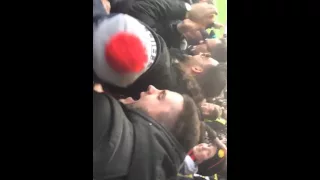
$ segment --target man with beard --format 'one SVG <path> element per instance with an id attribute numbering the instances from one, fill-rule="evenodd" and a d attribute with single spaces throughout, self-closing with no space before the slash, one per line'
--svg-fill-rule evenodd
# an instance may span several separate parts
<path id="1" fill-rule="evenodd" d="M 163 39 L 150 28 L 143 23 L 130 16 L 122 14 L 116 14 L 111 16 L 102 16 L 94 18 L 95 22 L 93 41 L 93 59 L 94 81 L 102 84 L 104 90 L 116 96 L 121 95 L 125 97 L 139 98 L 140 92 L 145 90 L 149 85 L 153 85 L 162 89 L 166 89 L 187 94 L 197 101 L 204 99 L 196 96 L 214 97 L 220 93 L 226 84 L 226 66 L 222 65 L 217 65 L 216 61 L 204 54 L 190 56 L 178 51 L 169 52 Z M 178 63 L 174 62 L 178 59 Z"/>
<path id="2" fill-rule="evenodd" d="M 225 38 L 216 38 L 214 39 L 207 39 L 201 42 L 200 44 L 196 45 L 192 45 L 188 46 L 187 50 L 188 54 L 192 55 L 196 55 L 202 53 L 210 53 L 212 58 L 213 58 L 219 62 L 222 63 L 226 63 L 227 61 L 227 39 Z"/>
<path id="3" fill-rule="evenodd" d="M 197 144 L 200 139 L 200 123 L 195 103 L 190 97 L 167 90 L 159 90 L 152 86 L 149 86 L 148 91 L 140 93 L 140 99 L 136 100 L 129 98 L 120 100 L 122 103 L 110 96 L 93 91 L 93 179 L 98 180 L 106 179 L 149 180 L 153 179 L 162 180 L 175 179 L 180 165 L 183 161 L 187 151 Z"/>

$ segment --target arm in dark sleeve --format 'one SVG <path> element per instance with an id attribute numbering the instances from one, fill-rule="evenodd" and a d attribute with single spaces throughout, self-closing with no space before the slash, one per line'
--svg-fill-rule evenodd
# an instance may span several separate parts
<path id="1" fill-rule="evenodd" d="M 165 41 L 167 45 L 168 48 L 176 48 L 180 49 L 181 40 L 182 36 L 182 33 L 179 32 L 177 27 L 179 23 L 183 22 L 179 20 L 175 21 L 171 21 L 167 23 L 164 23 L 164 32 L 160 32 L 160 30 L 158 33 Z"/>
<path id="2" fill-rule="evenodd" d="M 111 99 L 112 97 L 93 91 L 93 149 L 95 149 L 99 143 L 99 141 L 105 132 L 108 131 L 111 124 Z"/>
<path id="3" fill-rule="evenodd" d="M 182 35 L 183 34 L 179 32 L 178 28 L 178 24 L 182 23 L 182 21 L 180 20 L 175 20 L 177 21 L 172 21 L 168 24 L 169 28 L 168 26 L 170 33 L 173 35 L 171 36 L 176 36 L 181 37 Z"/>
<path id="4" fill-rule="evenodd" d="M 137 13 L 141 13 L 146 15 L 152 18 L 156 21 L 169 20 L 181 20 L 185 19 L 185 16 L 187 12 L 187 10 L 185 6 L 185 3 L 179 0 L 142 0 L 134 3 L 131 8 L 131 13 L 135 14 Z"/>

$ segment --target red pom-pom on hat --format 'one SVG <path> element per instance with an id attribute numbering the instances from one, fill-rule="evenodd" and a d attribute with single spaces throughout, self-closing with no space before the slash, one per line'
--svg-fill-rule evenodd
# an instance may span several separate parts
<path id="1" fill-rule="evenodd" d="M 145 63 L 147 62 L 148 58 L 146 50 L 141 41 L 138 37 L 133 34 L 125 32 L 120 32 L 110 38 L 109 42 L 105 46 L 105 57 L 107 62 L 111 68 L 117 72 L 122 73 L 135 73 L 139 72 L 144 69 Z"/>

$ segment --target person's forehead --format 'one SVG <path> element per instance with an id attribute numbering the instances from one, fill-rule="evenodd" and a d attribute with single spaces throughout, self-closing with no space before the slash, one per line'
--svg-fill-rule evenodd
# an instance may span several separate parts
<path id="1" fill-rule="evenodd" d="M 177 93 L 172 91 L 166 90 L 167 91 L 166 94 L 166 99 L 169 101 L 173 102 L 177 107 L 177 108 L 182 110 L 183 106 L 183 98 L 181 94 Z"/>
<path id="2" fill-rule="evenodd" d="M 173 98 L 177 100 L 183 101 L 183 99 L 182 95 L 176 92 L 170 91 L 171 90 L 167 90 L 166 89 L 167 93 L 166 92 L 167 96 Z"/>

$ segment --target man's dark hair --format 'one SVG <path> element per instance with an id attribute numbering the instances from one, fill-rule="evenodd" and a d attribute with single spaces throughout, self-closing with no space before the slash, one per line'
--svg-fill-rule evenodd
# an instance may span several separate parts
<path id="1" fill-rule="evenodd" d="M 183 94 L 184 103 L 182 112 L 179 115 L 174 128 L 171 131 L 178 141 L 182 146 L 184 148 L 185 152 L 187 152 L 192 148 L 199 143 L 200 135 L 200 121 L 198 112 L 197 107 L 194 101 L 187 95 Z"/>
<path id="2" fill-rule="evenodd" d="M 177 71 L 178 77 L 177 77 L 179 82 L 181 83 L 176 91 L 180 93 L 185 93 L 189 95 L 197 104 L 201 102 L 204 98 L 201 92 L 202 92 L 201 88 L 195 78 L 185 73 L 183 69 L 181 69 L 181 67 L 179 63 L 175 63 L 171 66 Z M 185 63 L 188 59 L 187 60 L 188 55 L 183 51 L 178 49 L 172 49 L 174 48 L 170 49 L 170 54 L 172 59 L 175 59 L 182 63 Z"/>
<path id="3" fill-rule="evenodd" d="M 211 51 L 212 58 L 216 60 L 221 63 L 223 63 L 227 62 L 227 39 L 225 38 L 220 38 L 221 43 L 218 43 Z"/>
<path id="4" fill-rule="evenodd" d="M 202 90 L 202 93 L 206 98 L 211 97 L 216 97 L 220 95 L 222 91 L 225 87 L 227 83 L 227 65 L 225 64 L 220 64 L 216 66 L 213 66 L 209 65 L 204 69 L 203 73 L 196 75 L 196 79 L 198 83 Z"/>

